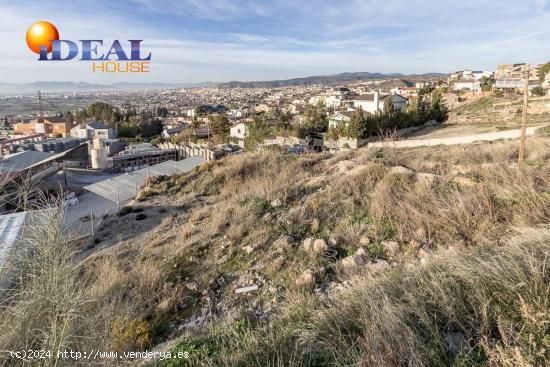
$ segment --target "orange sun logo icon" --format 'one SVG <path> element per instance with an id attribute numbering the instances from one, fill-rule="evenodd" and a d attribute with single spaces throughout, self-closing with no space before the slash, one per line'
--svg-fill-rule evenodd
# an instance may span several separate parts
<path id="1" fill-rule="evenodd" d="M 48 22 L 44 21 L 39 21 L 32 24 L 29 28 L 26 34 L 26 42 L 29 48 L 35 53 L 39 54 L 41 46 L 46 47 L 49 54 L 52 50 L 52 41 L 59 40 L 59 33 L 56 27 L 52 24 Z"/>

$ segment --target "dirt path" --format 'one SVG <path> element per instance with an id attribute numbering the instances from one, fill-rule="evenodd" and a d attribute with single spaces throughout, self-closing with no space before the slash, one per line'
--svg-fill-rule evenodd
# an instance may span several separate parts
<path id="1" fill-rule="evenodd" d="M 519 139 L 521 134 L 521 129 L 503 131 L 469 135 L 439 138 L 426 139 L 404 140 L 377 142 L 368 143 L 367 147 L 372 148 L 378 148 L 382 147 L 391 148 L 400 148 L 426 146 L 449 145 L 468 144 L 480 141 L 491 141 L 503 139 Z M 543 125 L 533 126 L 527 127 L 526 132 L 527 136 L 533 135 L 537 130 L 548 125 L 547 123 Z"/>

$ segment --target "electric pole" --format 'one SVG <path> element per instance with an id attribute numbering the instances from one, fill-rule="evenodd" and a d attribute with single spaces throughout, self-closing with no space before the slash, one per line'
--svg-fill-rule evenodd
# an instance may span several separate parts
<path id="1" fill-rule="evenodd" d="M 39 89 L 38 91 L 38 95 L 39 107 L 39 122 L 43 122 L 43 98 L 41 93 Z"/>
<path id="2" fill-rule="evenodd" d="M 523 164 L 525 153 L 526 128 L 527 122 L 528 96 L 529 92 L 529 83 L 530 65 L 525 63 L 523 72 L 524 80 L 524 96 L 523 105 L 522 122 L 520 142 L 518 162 L 518 174 L 523 170 Z"/>

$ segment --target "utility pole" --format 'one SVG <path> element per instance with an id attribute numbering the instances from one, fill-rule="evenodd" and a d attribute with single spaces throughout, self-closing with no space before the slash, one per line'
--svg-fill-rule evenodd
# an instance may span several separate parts
<path id="1" fill-rule="evenodd" d="M 208 129 L 208 147 L 209 149 L 211 145 L 210 134 L 210 120 L 208 120 L 208 125 L 207 123 Z"/>
<path id="2" fill-rule="evenodd" d="M 527 117 L 529 86 L 529 82 L 530 66 L 529 64 L 525 64 L 523 72 L 524 80 L 524 96 L 523 105 L 522 122 L 520 142 L 518 162 L 518 175 L 522 171 L 523 167 L 523 163 L 525 154 L 526 126 L 527 122 Z"/>
<path id="3" fill-rule="evenodd" d="M 93 237 L 95 236 L 94 219 L 93 211 L 91 209 L 90 213 L 91 225 L 91 236 Z"/>
<path id="4" fill-rule="evenodd" d="M 39 122 L 43 122 L 43 98 L 41 93 L 39 89 L 38 91 L 38 95 L 39 107 Z"/>
<path id="5" fill-rule="evenodd" d="M 67 182 L 66 165 L 66 160 L 63 161 L 63 166 L 64 182 L 65 190 L 67 190 Z"/>

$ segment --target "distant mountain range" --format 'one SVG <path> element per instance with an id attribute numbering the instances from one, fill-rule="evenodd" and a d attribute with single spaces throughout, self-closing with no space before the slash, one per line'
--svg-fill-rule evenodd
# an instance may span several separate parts
<path id="1" fill-rule="evenodd" d="M 282 80 L 262 81 L 246 82 L 234 81 L 218 84 L 219 87 L 226 88 L 245 87 L 252 88 L 268 88 L 292 86 L 309 85 L 320 84 L 329 85 L 359 81 L 377 80 L 386 79 L 400 79 L 415 80 L 429 78 L 442 78 L 447 76 L 447 74 L 437 73 L 433 73 L 406 75 L 398 73 L 383 74 L 382 73 L 358 72 L 337 74 L 305 77 Z"/>
<path id="2" fill-rule="evenodd" d="M 269 88 L 318 84 L 329 85 L 361 81 L 388 79 L 400 79 L 403 81 L 410 81 L 428 78 L 438 78 L 446 77 L 448 74 L 433 73 L 406 75 L 398 73 L 392 73 L 388 74 L 364 72 L 355 72 L 351 73 L 344 73 L 329 75 L 313 76 L 281 80 L 243 82 L 239 81 L 233 81 L 221 83 L 208 82 L 200 83 L 131 83 L 97 84 L 82 82 L 72 82 L 66 81 L 62 82 L 42 81 L 21 84 L 17 83 L 0 83 L 0 93 L 24 93 L 35 92 L 38 90 L 49 92 L 103 91 L 124 90 L 167 89 L 213 86 L 218 86 L 222 88 Z"/>
<path id="3" fill-rule="evenodd" d="M 22 93 L 35 92 L 38 90 L 49 92 L 65 92 L 88 91 L 138 90 L 153 89 L 170 89 L 208 86 L 217 84 L 212 82 L 198 83 L 131 83 L 98 84 L 83 82 L 74 82 L 66 81 L 62 82 L 44 81 L 29 83 L 0 83 L 0 93 Z"/>

